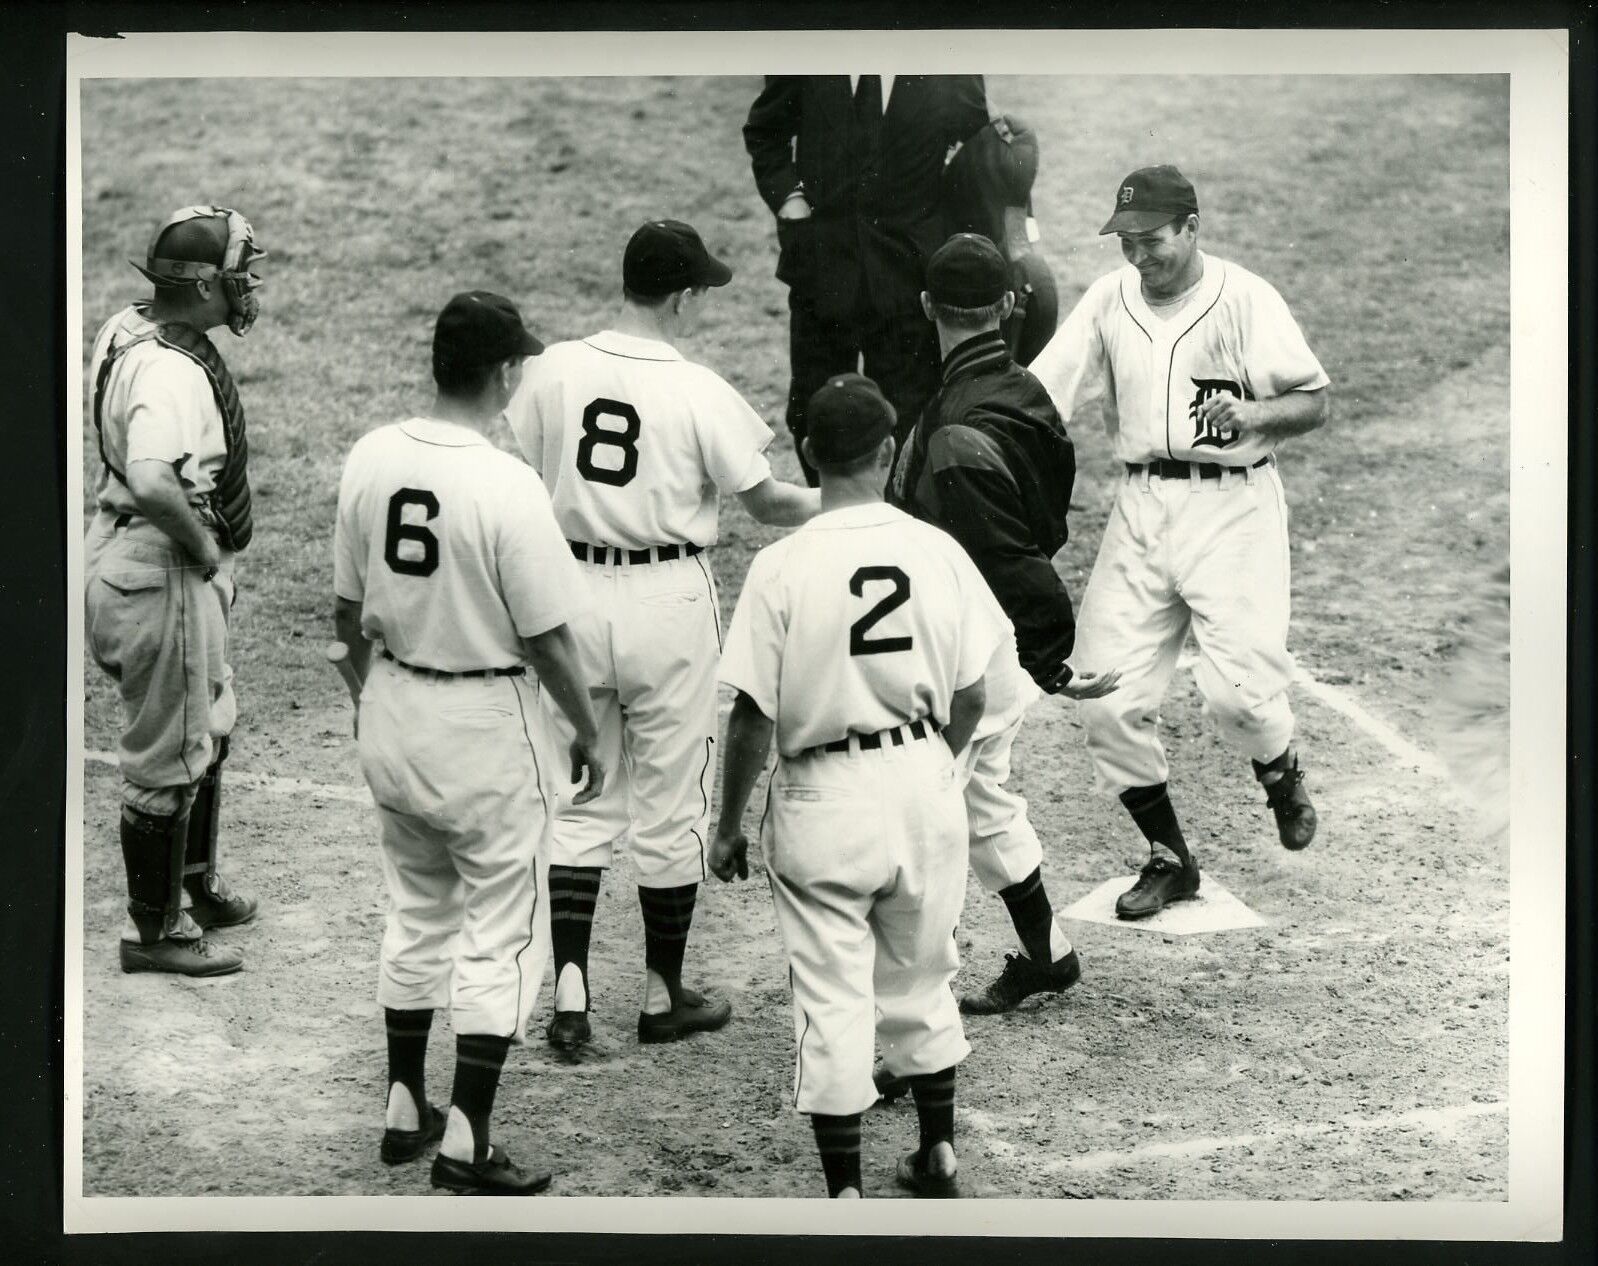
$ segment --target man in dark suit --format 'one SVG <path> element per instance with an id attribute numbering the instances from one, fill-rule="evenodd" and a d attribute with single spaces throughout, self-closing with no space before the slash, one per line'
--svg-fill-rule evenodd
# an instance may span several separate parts
<path id="1" fill-rule="evenodd" d="M 860 369 L 876 380 L 896 411 L 900 445 L 939 383 L 940 359 L 936 337 L 919 308 L 926 261 L 947 236 L 941 178 L 948 151 L 988 123 L 988 110 L 982 76 L 770 76 L 750 110 L 743 132 L 760 195 L 776 215 L 780 252 L 776 276 L 789 286 L 791 382 L 786 420 L 798 452 L 805 434 L 804 405 L 831 376 Z M 817 474 L 800 455 L 807 481 L 814 487 Z"/>

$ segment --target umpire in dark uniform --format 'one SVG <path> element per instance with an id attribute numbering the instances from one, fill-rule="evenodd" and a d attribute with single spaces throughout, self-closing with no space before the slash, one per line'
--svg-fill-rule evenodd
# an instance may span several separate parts
<path id="1" fill-rule="evenodd" d="M 1001 331 L 1015 304 L 1010 260 L 985 236 L 961 232 L 940 247 L 930 259 L 921 306 L 936 330 L 942 358 L 942 382 L 899 454 L 888 496 L 893 504 L 948 531 L 964 546 L 1013 624 L 1020 665 L 1042 691 L 1076 699 L 1095 698 L 1115 690 L 1119 673 L 1072 672 L 1075 608 L 1051 560 L 1068 540 L 1067 517 L 1075 475 L 1075 451 L 1051 399 L 1037 379 L 1014 361 Z M 1064 991 L 1081 974 L 1078 957 L 1053 912 L 1042 876 L 1042 851 L 1023 799 L 1006 790 L 1012 746 L 1031 696 L 1022 696 L 998 717 L 984 717 L 972 741 L 965 794 L 971 825 L 971 862 L 981 882 L 1005 902 L 1021 948 L 989 986 L 960 1000 L 962 1011 L 978 1014 L 1008 1011 L 1033 993 Z"/>
<path id="2" fill-rule="evenodd" d="M 989 121 L 982 76 L 769 76 L 742 130 L 760 194 L 776 216 L 780 251 L 776 276 L 790 287 L 790 388 L 786 419 L 798 452 L 805 433 L 804 408 L 811 395 L 831 376 L 860 369 L 875 380 L 896 409 L 900 444 L 938 384 L 939 356 L 935 335 L 921 312 L 919 299 L 926 262 L 948 233 L 942 196 L 942 174 L 947 153 Z M 806 478 L 813 487 L 818 477 L 800 454 Z"/>

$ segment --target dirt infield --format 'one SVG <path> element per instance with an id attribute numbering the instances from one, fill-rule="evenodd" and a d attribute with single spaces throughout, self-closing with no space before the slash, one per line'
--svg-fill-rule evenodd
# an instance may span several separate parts
<path id="1" fill-rule="evenodd" d="M 443 296 L 487 283 L 523 299 L 546 340 L 604 323 L 621 240 L 643 215 L 667 212 L 697 222 L 740 275 L 687 350 L 725 372 L 773 420 L 785 390 L 785 319 L 766 213 L 755 198 L 736 135 L 753 80 L 502 83 L 267 80 L 242 85 L 90 84 L 84 94 L 85 332 L 138 289 L 123 263 L 173 203 L 210 198 L 246 209 L 274 256 L 260 326 L 236 352 L 256 467 L 258 542 L 242 562 L 237 662 L 242 713 L 223 808 L 229 865 L 264 901 L 259 923 L 221 936 L 246 948 L 247 971 L 215 982 L 119 974 L 114 943 L 122 919 L 114 769 L 91 760 L 85 781 L 84 1194 L 421 1194 L 426 1171 L 377 1163 L 384 1085 L 382 1018 L 374 996 L 383 899 L 374 816 L 364 802 L 342 687 L 318 654 L 329 630 L 331 516 L 341 455 L 362 431 L 423 405 L 424 341 Z M 1204 870 L 1264 917 L 1265 927 L 1186 938 L 1073 922 L 1085 976 L 1067 996 L 968 1024 L 974 1051 L 961 1073 L 958 1127 L 966 1186 L 977 1195 L 1084 1198 L 1505 1200 L 1508 1193 L 1508 855 L 1449 782 L 1399 762 L 1376 736 L 1302 690 L 1293 700 L 1323 831 L 1305 855 L 1283 853 L 1246 763 L 1223 750 L 1183 672 L 1162 715 L 1175 799 Z M 1434 704 L 1467 593 L 1508 551 L 1507 86 L 1499 79 L 1253 80 L 1195 112 L 1183 81 L 995 80 L 990 93 L 1040 130 L 1047 164 L 1035 200 L 1065 302 L 1116 258 L 1094 235 L 1113 181 L 1149 155 L 1148 130 L 1199 185 L 1207 248 L 1257 271 L 1282 289 L 1337 386 L 1332 427 L 1284 447 L 1281 467 L 1293 518 L 1294 648 L 1305 670 L 1429 751 L 1438 749 Z M 782 955 L 765 883 L 704 886 L 689 950 L 688 977 L 729 993 L 737 1015 L 723 1033 L 645 1049 L 632 1038 L 643 934 L 628 868 L 605 878 L 592 967 L 597 1057 L 568 1065 L 537 1042 L 510 1056 L 496 1111 L 496 1138 L 557 1170 L 556 1195 L 824 1195 L 807 1122 L 789 1106 L 793 1036 Z M 1043 700 L 1017 743 L 1015 776 L 1045 843 L 1045 875 L 1058 908 L 1143 859 L 1121 809 L 1095 797 L 1072 707 Z M 209 136 L 235 138 L 223 188 L 192 190 L 178 174 L 187 156 L 135 143 L 187 91 L 203 95 Z M 1109 450 L 1099 429 L 1084 426 L 1068 574 L 1080 593 L 1109 501 Z M 1472 221 L 1419 236 L 1390 229 L 1411 196 L 1397 174 L 1442 143 L 1456 157 L 1432 195 L 1476 210 Z M 1011 945 L 1003 907 L 971 880 L 962 930 L 962 985 L 988 977 Z M 914 1110 L 902 1105 L 867 1116 L 863 1159 L 869 1195 L 891 1195 L 890 1166 L 914 1134 Z M 729 613 L 750 552 L 770 537 L 728 506 L 715 563 Z M 484 132 L 473 191 L 489 210 L 462 217 L 450 197 L 472 172 L 447 139 L 469 126 Z M 651 128 L 715 138 L 668 178 L 654 165 Z M 114 746 L 115 701 L 90 667 L 86 706 L 89 747 Z M 451 1037 L 435 1024 L 430 1089 L 446 1094 Z M 1278 112 L 1268 137 L 1252 126 L 1261 93 Z M 271 145 L 245 125 L 252 113 L 276 119 Z"/>

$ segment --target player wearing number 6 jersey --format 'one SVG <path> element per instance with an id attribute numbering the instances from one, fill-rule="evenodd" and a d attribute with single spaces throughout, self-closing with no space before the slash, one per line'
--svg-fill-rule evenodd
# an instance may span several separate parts
<path id="1" fill-rule="evenodd" d="M 556 823 L 551 881 L 556 1007 L 547 1037 L 558 1050 L 577 1051 L 590 1039 L 588 946 L 601 875 L 630 829 L 644 925 L 646 978 L 637 1031 L 641 1042 L 661 1042 L 720 1027 L 731 1015 L 731 1006 L 682 985 L 681 969 L 699 882 L 705 877 L 706 822 L 715 767 L 716 669 L 720 640 L 716 590 L 704 553 L 717 539 L 719 493 L 736 494 L 757 520 L 796 526 L 817 511 L 817 493 L 775 481 L 765 454 L 773 433 L 741 396 L 712 370 L 686 360 L 674 345 L 694 301 L 733 275 L 686 223 L 662 219 L 636 230 L 623 255 L 623 307 L 613 326 L 587 338 L 554 345 L 529 366 L 507 415 L 522 452 L 545 480 L 560 527 L 579 562 L 593 610 L 575 629 L 598 720 L 601 758 L 614 775 L 601 797 L 563 809 Z"/>
<path id="2" fill-rule="evenodd" d="M 721 879 L 748 875 L 742 814 L 774 734 L 781 758 L 770 784 L 760 833 L 793 993 L 796 1042 L 795 1107 L 811 1115 L 830 1196 L 861 1196 L 860 1119 L 878 1096 L 872 1073 L 873 1041 L 881 1042 L 886 1071 L 910 1082 L 918 1110 L 921 1146 L 900 1161 L 897 1179 L 919 1195 L 957 1196 L 953 1147 L 955 1067 L 969 1051 L 950 984 L 959 962 L 953 933 L 964 899 L 967 820 L 956 761 L 983 713 L 986 671 L 1011 633 L 1007 619 L 968 555 L 950 535 L 881 502 L 893 450 L 894 412 L 869 378 L 852 374 L 832 378 L 808 401 L 806 450 L 821 479 L 823 513 L 797 532 L 759 552 L 750 567 L 729 632 L 721 679 L 738 690 L 728 728 L 728 759 L 711 865 Z"/>
<path id="3" fill-rule="evenodd" d="M 1120 691 L 1081 707 L 1099 787 L 1118 794 L 1152 847 L 1150 862 L 1116 907 L 1121 918 L 1140 918 L 1197 893 L 1200 875 L 1166 793 L 1166 758 L 1157 735 L 1158 709 L 1188 631 L 1198 643 L 1197 683 L 1224 736 L 1252 760 L 1285 847 L 1300 850 L 1314 838 L 1317 817 L 1302 784 L 1287 693 L 1294 666 L 1286 644 L 1289 620 L 1289 560 L 1286 505 L 1273 454 L 1279 441 L 1324 424 L 1329 381 L 1281 297 L 1265 280 L 1198 250 L 1199 215 L 1194 187 L 1172 166 L 1136 170 L 1118 187 L 1115 212 L 1100 234 L 1118 233 L 1128 266 L 1094 282 L 1032 366 L 1067 424 L 1097 397 L 1123 472 L 1078 618 L 1074 658 L 1085 665 L 1113 659 L 1123 670 Z"/>
<path id="4" fill-rule="evenodd" d="M 543 978 L 549 943 L 548 858 L 550 825 L 562 754 L 549 750 L 525 664 L 536 671 L 540 693 L 557 701 L 577 735 L 569 750 L 574 779 L 586 765 L 589 796 L 605 782 L 604 761 L 595 758 L 596 730 L 567 624 L 583 605 L 581 584 L 538 478 L 525 464 L 490 444 L 483 432 L 501 412 L 521 374 L 522 359 L 541 350 L 509 300 L 477 290 L 451 299 L 434 328 L 433 365 L 438 394 L 431 415 L 379 428 L 355 443 L 341 481 L 335 542 L 335 622 L 354 672 L 361 764 L 378 809 L 390 905 L 380 962 L 379 992 L 388 1031 L 389 1087 L 381 1157 L 390 1164 L 413 1159 L 442 1134 L 431 1182 L 464 1194 L 519 1195 L 543 1188 L 550 1174 L 520 1169 L 489 1141 L 489 1119 L 508 1045 L 520 1041 Z M 423 1069 L 433 1010 L 449 1003 L 458 1051 L 449 1118 L 427 1104 Z"/>

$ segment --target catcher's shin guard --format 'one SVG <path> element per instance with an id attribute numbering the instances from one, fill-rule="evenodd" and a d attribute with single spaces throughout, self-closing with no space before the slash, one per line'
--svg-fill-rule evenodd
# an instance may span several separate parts
<path id="1" fill-rule="evenodd" d="M 220 767 L 227 754 L 227 738 L 218 739 L 217 755 L 197 784 L 187 827 L 182 880 L 192 902 L 192 916 L 202 929 L 230 927 L 249 922 L 255 917 L 258 906 L 256 899 L 233 892 L 218 872 L 217 865 L 221 791 Z"/>
<path id="2" fill-rule="evenodd" d="M 220 787 L 220 766 L 226 757 L 226 737 L 218 740 L 216 757 L 198 781 L 189 818 L 183 868 L 184 883 L 193 898 L 199 899 L 202 891 L 214 883 L 221 802 Z"/>
<path id="3" fill-rule="evenodd" d="M 180 920 L 185 852 L 189 826 L 188 815 L 181 812 L 166 816 L 148 814 L 125 806 L 120 819 L 120 839 L 127 878 L 128 912 L 143 944 L 160 940 Z"/>

